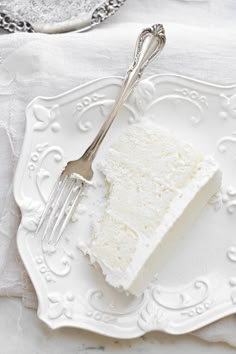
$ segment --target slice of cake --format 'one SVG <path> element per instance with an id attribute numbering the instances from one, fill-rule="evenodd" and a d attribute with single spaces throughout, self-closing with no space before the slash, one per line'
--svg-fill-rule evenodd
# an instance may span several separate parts
<path id="1" fill-rule="evenodd" d="M 221 182 L 221 173 L 216 162 L 210 156 L 206 157 L 196 150 L 189 144 L 180 140 L 169 132 L 151 123 L 141 123 L 129 128 L 108 151 L 105 161 L 101 163 L 101 170 L 106 181 L 107 189 L 106 207 L 102 210 L 101 215 L 94 225 L 92 235 L 87 245 L 81 245 L 81 250 L 89 255 L 92 263 L 97 263 L 101 268 L 109 284 L 133 294 L 138 295 L 147 285 L 157 271 L 160 244 L 184 232 L 187 226 L 191 223 L 211 197 L 219 189 Z"/>

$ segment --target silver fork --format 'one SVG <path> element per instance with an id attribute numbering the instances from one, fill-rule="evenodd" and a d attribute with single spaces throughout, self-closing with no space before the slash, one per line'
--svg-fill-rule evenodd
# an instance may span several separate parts
<path id="1" fill-rule="evenodd" d="M 62 172 L 51 193 L 48 200 L 36 231 L 36 235 L 41 235 L 42 240 L 47 240 L 48 243 L 56 245 L 60 239 L 65 229 L 67 224 L 74 212 L 78 204 L 81 194 L 84 189 L 85 185 L 89 184 L 93 176 L 92 163 L 100 146 L 117 114 L 125 101 L 141 77 L 144 69 L 149 63 L 164 47 L 166 40 L 164 29 L 162 25 L 159 24 L 143 30 L 138 37 L 134 55 L 134 59 L 131 66 L 128 71 L 119 95 L 110 114 L 99 131 L 94 140 L 81 157 L 77 160 L 68 162 L 65 168 Z"/>

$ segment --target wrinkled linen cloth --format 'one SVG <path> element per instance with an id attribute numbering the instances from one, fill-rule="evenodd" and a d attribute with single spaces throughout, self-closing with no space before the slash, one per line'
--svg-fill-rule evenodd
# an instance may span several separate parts
<path id="1" fill-rule="evenodd" d="M 167 44 L 161 55 L 146 69 L 146 74 L 174 73 L 218 84 L 228 85 L 236 83 L 236 27 L 233 22 L 236 15 L 236 5 L 235 1 L 203 0 L 188 1 L 174 0 L 150 0 L 146 1 L 138 0 L 128 0 L 123 8 L 111 19 L 99 27 L 81 34 L 73 33 L 56 35 L 24 34 L 0 35 L 0 191 L 0 295 L 21 297 L 26 307 L 37 308 L 36 295 L 18 254 L 16 246 L 16 234 L 20 219 L 20 213 L 14 200 L 12 189 L 14 173 L 24 137 L 25 121 L 25 107 L 36 95 L 53 96 L 94 79 L 114 75 L 123 76 L 132 59 L 135 41 L 142 28 L 157 22 L 165 24 Z M 209 341 L 224 341 L 236 346 L 236 316 L 230 316 L 193 333 Z"/>

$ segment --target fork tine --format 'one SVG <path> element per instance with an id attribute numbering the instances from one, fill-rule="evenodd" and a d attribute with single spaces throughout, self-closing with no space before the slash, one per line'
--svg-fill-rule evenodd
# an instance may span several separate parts
<path id="1" fill-rule="evenodd" d="M 77 191 L 77 195 L 76 195 L 74 200 L 73 201 L 69 211 L 65 218 L 61 227 L 58 235 L 55 242 L 55 246 L 58 243 L 67 225 L 67 224 L 71 217 L 74 211 L 77 206 L 78 201 L 83 189 L 85 183 L 82 180 L 81 183 L 80 187 L 78 187 Z"/>
<path id="2" fill-rule="evenodd" d="M 73 182 L 68 189 L 68 194 L 66 199 L 65 202 L 64 202 L 59 214 L 56 219 L 56 221 L 48 240 L 48 243 L 52 243 L 56 231 L 58 227 L 62 221 L 64 216 L 66 212 L 66 210 L 70 203 L 74 199 L 74 195 L 76 192 L 74 189 L 76 185 L 77 180 L 73 180 Z"/>
<path id="3" fill-rule="evenodd" d="M 36 236 L 38 235 L 40 230 L 42 226 L 45 221 L 45 219 L 52 205 L 53 201 L 54 200 L 59 187 L 61 186 L 64 177 L 60 176 L 54 186 L 53 189 L 50 194 L 44 210 L 40 218 L 40 221 L 38 225 L 36 230 L 35 235 Z"/>
<path id="4" fill-rule="evenodd" d="M 54 202 L 52 203 L 53 209 L 51 213 L 50 213 L 42 236 L 42 240 L 44 240 L 48 234 L 48 231 L 50 227 L 61 204 L 62 198 L 63 200 L 64 193 L 67 188 L 67 184 L 68 176 L 66 175 L 63 179 L 59 189 L 58 189 L 56 194 L 54 198 Z M 45 221 L 46 223 L 46 220 Z"/>

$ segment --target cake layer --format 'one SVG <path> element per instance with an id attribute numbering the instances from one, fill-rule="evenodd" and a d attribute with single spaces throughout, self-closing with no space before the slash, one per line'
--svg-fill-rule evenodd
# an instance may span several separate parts
<path id="1" fill-rule="evenodd" d="M 139 295 L 144 289 L 157 271 L 157 264 L 162 244 L 182 233 L 197 216 L 212 195 L 219 189 L 221 181 L 221 173 L 216 162 L 210 157 L 206 157 L 191 145 L 181 140 L 166 130 L 150 123 L 140 123 L 130 127 L 108 151 L 105 161 L 102 162 L 100 167 L 105 179 L 107 188 L 106 205 L 99 218 L 94 225 L 92 235 L 87 245 L 80 245 L 83 252 L 89 255 L 92 263 L 97 263 L 101 268 L 108 283 L 116 288 L 120 288 L 135 295 Z"/>

